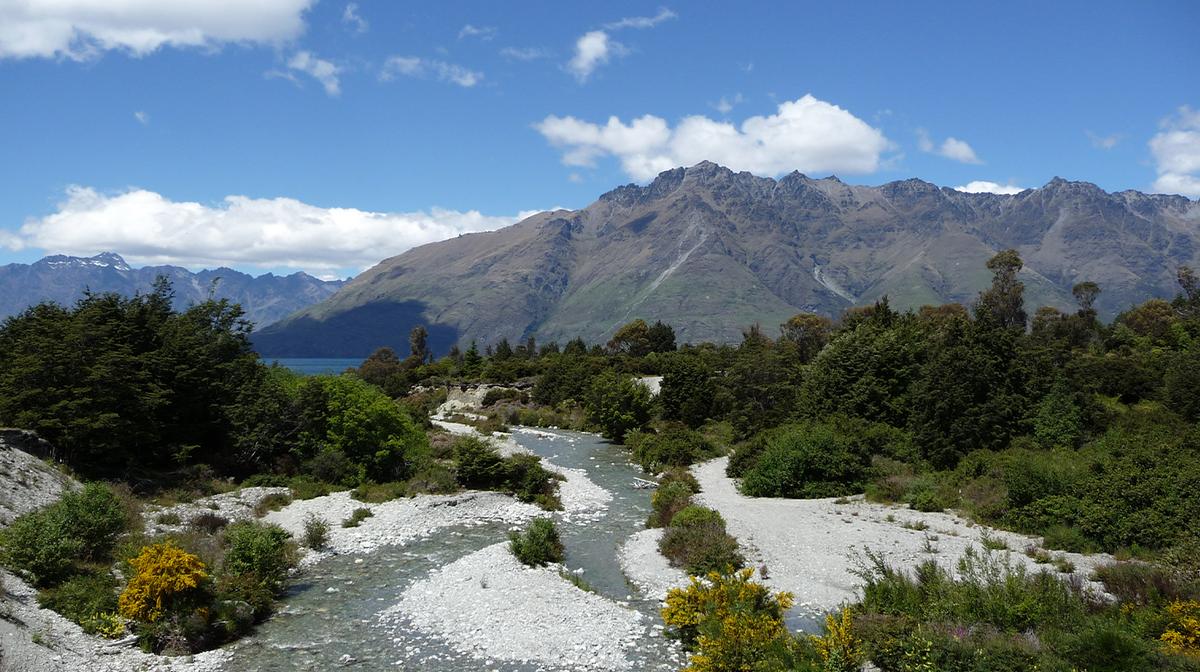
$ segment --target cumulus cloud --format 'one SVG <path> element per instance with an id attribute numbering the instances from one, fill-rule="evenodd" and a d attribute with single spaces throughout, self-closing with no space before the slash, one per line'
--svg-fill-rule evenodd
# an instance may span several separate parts
<path id="1" fill-rule="evenodd" d="M 664 7 L 659 9 L 658 13 L 654 16 L 650 17 L 626 17 L 614 22 L 606 23 L 603 27 L 610 30 L 617 30 L 626 28 L 643 29 L 652 28 L 665 21 L 676 18 L 678 15 L 670 9 Z"/>
<path id="2" fill-rule="evenodd" d="M 1161 193 L 1178 194 L 1194 198 L 1200 197 L 1200 110 L 1193 110 L 1186 105 L 1177 110 L 1176 114 L 1161 121 L 1161 131 L 1153 136 L 1149 142 L 1150 151 L 1154 157 L 1158 176 L 1153 185 L 1154 190 Z"/>
<path id="3" fill-rule="evenodd" d="M 136 121 L 142 125 L 148 125 L 150 121 L 150 117 L 149 114 L 143 111 L 135 111 L 133 115 Z"/>
<path id="4" fill-rule="evenodd" d="M 0 232 L 0 244 L 10 249 L 37 248 L 56 253 L 89 255 L 101 250 L 115 250 L 135 264 L 175 264 L 190 267 L 243 266 L 302 269 L 316 275 L 347 269 L 356 271 L 415 246 L 450 238 L 460 234 L 502 228 L 536 212 L 530 211 L 507 217 L 435 208 L 427 212 L 383 213 L 347 208 L 322 208 L 288 198 L 258 199 L 233 195 L 214 205 L 171 200 L 155 192 L 137 189 L 110 195 L 85 187 L 70 187 L 55 214 L 27 220 L 16 235 Z"/>
<path id="5" fill-rule="evenodd" d="M 477 38 L 483 41 L 490 41 L 498 34 L 498 28 L 491 26 L 475 26 L 471 24 L 466 24 L 460 31 L 458 35 L 458 39 L 470 38 Z"/>
<path id="6" fill-rule="evenodd" d="M 329 61 L 321 59 L 307 51 L 299 51 L 287 63 L 288 68 L 311 76 L 320 83 L 328 95 L 335 96 L 340 95 L 340 78 L 341 68 Z M 291 81 L 296 81 L 293 77 Z"/>
<path id="7" fill-rule="evenodd" d="M 342 23 L 350 30 L 356 33 L 361 34 L 367 32 L 369 28 L 368 22 L 359 15 L 357 3 L 350 3 L 345 6 L 342 17 Z"/>
<path id="8" fill-rule="evenodd" d="M 774 115 L 749 117 L 738 126 L 697 115 L 684 118 L 673 128 L 661 117 L 645 115 L 626 123 L 613 116 L 603 125 L 568 117 L 549 116 L 534 126 L 550 143 L 563 149 L 562 163 L 571 166 L 593 166 L 600 157 L 613 156 L 619 159 L 625 172 L 636 180 L 647 180 L 664 170 L 709 159 L 735 170 L 744 170 L 763 175 L 777 175 L 788 171 L 870 173 L 880 168 L 882 154 L 894 146 L 883 133 L 836 105 L 806 95 L 798 100 L 781 103 Z"/>
<path id="9" fill-rule="evenodd" d="M 108 50 L 123 50 L 139 56 L 151 53 L 164 46 L 214 48 L 226 43 L 281 43 L 298 37 L 304 30 L 304 13 L 316 0 L 256 0 L 252 2 L 168 2 L 160 0 L 7 0 L 0 2 L 0 58 L 63 57 L 78 60 L 93 58 Z"/>
<path id="10" fill-rule="evenodd" d="M 1023 191 L 1025 189 L 1011 184 L 1005 185 L 989 181 L 971 181 L 968 184 L 954 187 L 956 191 L 971 193 L 988 193 L 1004 195 L 1014 195 Z"/>
<path id="11" fill-rule="evenodd" d="M 424 78 L 432 78 L 469 88 L 479 83 L 484 77 L 483 73 L 471 70 L 462 66 L 437 60 L 414 57 L 393 56 L 387 59 L 380 74 L 380 79 L 384 81 L 392 81 L 397 75 Z"/>
<path id="12" fill-rule="evenodd" d="M 948 136 L 940 145 L 936 145 L 925 129 L 917 129 L 918 147 L 922 152 L 931 153 L 953 160 L 970 164 L 982 164 L 982 162 L 967 142 Z"/>
<path id="13" fill-rule="evenodd" d="M 605 31 L 596 30 L 583 34 L 576 42 L 574 55 L 571 60 L 567 63 L 566 68 L 580 83 L 584 83 L 598 67 L 608 62 L 615 56 L 623 56 L 628 50 L 620 43 L 612 39 Z"/>

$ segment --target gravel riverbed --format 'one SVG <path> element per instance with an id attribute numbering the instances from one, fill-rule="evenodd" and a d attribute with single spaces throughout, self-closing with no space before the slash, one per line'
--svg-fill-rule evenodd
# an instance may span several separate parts
<path id="1" fill-rule="evenodd" d="M 857 597 L 861 581 L 852 571 L 868 549 L 880 553 L 894 566 L 910 569 L 931 558 L 952 572 L 968 546 L 982 550 L 982 535 L 1007 544 L 1007 550 L 996 550 L 1015 565 L 1024 565 L 1035 572 L 1048 566 L 1036 564 L 1022 552 L 1030 545 L 1041 545 L 1041 539 L 981 526 L 951 513 L 923 513 L 903 507 L 872 504 L 860 496 L 844 500 L 826 499 L 802 500 L 746 497 L 737 491 L 735 481 L 724 474 L 728 458 L 719 458 L 691 468 L 702 488 L 696 501 L 720 512 L 727 522 L 729 532 L 738 539 L 751 565 L 768 569 L 766 583 L 774 589 L 793 592 L 799 612 L 817 617 Z M 1074 563 L 1074 574 L 1086 583 L 1095 566 L 1113 561 L 1107 554 L 1085 555 L 1055 552 Z M 1092 583 L 1091 588 L 1101 590 L 1100 585 Z"/>
<path id="2" fill-rule="evenodd" d="M 494 660 L 535 663 L 572 669 L 621 670 L 632 668 L 629 652 L 649 631 L 642 614 L 623 604 L 577 588 L 560 575 L 562 565 L 528 568 L 514 558 L 506 543 L 498 543 L 461 558 L 407 588 L 396 605 L 381 614 L 380 620 L 394 629 L 413 626 L 446 639 L 457 650 L 487 664 Z M 425 666 L 432 661 L 424 659 L 411 661 Z"/>

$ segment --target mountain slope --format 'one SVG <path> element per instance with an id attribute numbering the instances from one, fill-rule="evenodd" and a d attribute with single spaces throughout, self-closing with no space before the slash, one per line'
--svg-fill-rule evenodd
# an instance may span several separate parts
<path id="1" fill-rule="evenodd" d="M 56 255 L 44 258 L 32 264 L 11 264 L 0 266 L 0 319 L 19 313 L 29 306 L 44 301 L 53 301 L 67 305 L 77 300 L 86 287 L 95 292 L 115 292 L 125 295 L 148 291 L 158 275 L 171 279 L 176 296 L 175 302 L 177 309 L 207 299 L 211 290 L 216 299 L 225 298 L 242 305 L 248 318 L 258 326 L 265 326 L 299 310 L 328 298 L 343 285 L 344 281 L 323 281 L 303 273 L 281 276 L 270 274 L 254 277 L 225 267 L 193 273 L 184 268 L 172 266 L 155 266 L 133 269 L 117 254 L 103 253 L 89 258 Z"/>
<path id="2" fill-rule="evenodd" d="M 255 338 L 260 351 L 274 355 L 357 356 L 386 343 L 405 353 L 408 329 L 419 323 L 431 328 L 431 344 L 440 352 L 453 343 L 486 343 L 535 335 L 542 341 L 580 336 L 592 342 L 605 340 L 617 326 L 634 318 L 660 319 L 674 325 L 682 341 L 736 340 L 745 326 L 758 320 L 770 329 L 799 310 L 836 316 L 850 305 L 868 303 L 886 294 L 900 308 L 947 302 L 969 303 L 991 278 L 983 264 L 998 250 L 1014 246 L 1027 262 L 1023 274 L 1029 305 L 1072 306 L 1070 287 L 1079 280 L 1094 280 L 1104 288 L 1097 306 L 1106 317 L 1152 296 L 1173 296 L 1175 267 L 1200 261 L 1200 204 L 1181 197 L 1124 192 L 1109 194 L 1090 184 L 1055 179 L 1041 188 L 1014 195 L 969 194 L 911 179 L 873 187 L 848 185 L 833 177 L 815 180 L 795 172 L 778 180 L 737 173 L 706 162 L 661 173 L 651 184 L 617 187 L 583 210 L 544 212 L 499 231 L 467 235 L 414 249 L 384 261 L 353 280 L 332 297 L 266 329 Z"/>

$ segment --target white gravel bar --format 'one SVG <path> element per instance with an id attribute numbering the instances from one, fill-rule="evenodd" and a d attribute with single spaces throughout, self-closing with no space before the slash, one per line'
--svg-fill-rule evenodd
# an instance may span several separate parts
<path id="1" fill-rule="evenodd" d="M 492 492 L 469 492 L 450 495 L 423 495 L 408 499 L 398 499 L 376 504 L 364 503 L 352 498 L 349 490 L 311 499 L 295 501 L 282 509 L 268 514 L 262 519 L 266 522 L 278 524 L 297 538 L 302 538 L 305 521 L 310 515 L 328 522 L 330 528 L 327 546 L 320 551 L 307 553 L 301 561 L 302 566 L 310 566 L 331 555 L 342 554 L 365 554 L 387 545 L 399 545 L 430 536 L 443 529 L 455 526 L 476 526 L 497 522 L 518 525 L 546 513 L 537 506 L 520 502 L 508 496 Z M 368 508 L 373 515 L 361 521 L 358 527 L 344 528 L 340 525 L 358 508 Z"/>
<path id="2" fill-rule="evenodd" d="M 446 641 L 454 649 L 483 663 L 498 660 L 586 670 L 631 670 L 629 652 L 648 631 L 642 615 L 627 606 L 578 588 L 559 575 L 560 564 L 539 568 L 526 567 L 514 558 L 506 543 L 498 543 L 461 558 L 409 587 L 401 596 L 399 603 L 380 614 L 380 622 L 395 633 L 410 625 Z"/>
<path id="3" fill-rule="evenodd" d="M 618 560 L 624 574 L 640 593 L 646 598 L 664 601 L 669 589 L 688 586 L 690 581 L 686 573 L 678 568 L 672 567 L 667 559 L 659 552 L 658 545 L 664 531 L 662 528 L 651 528 L 633 534 L 618 550 Z"/>
<path id="4" fill-rule="evenodd" d="M 1040 545 L 1041 539 L 980 526 L 951 513 L 924 513 L 901 507 L 869 503 L 860 496 L 848 500 L 810 499 L 749 498 L 737 491 L 735 481 L 724 474 L 728 458 L 719 458 L 691 468 L 702 488 L 695 500 L 722 513 L 730 533 L 738 539 L 750 563 L 756 568 L 766 565 L 768 586 L 793 593 L 801 610 L 818 615 L 856 598 L 861 581 L 851 571 L 867 549 L 881 553 L 892 565 L 910 569 L 931 558 L 952 572 L 968 546 L 982 551 L 980 540 L 983 534 L 1004 542 L 1009 550 L 995 551 L 1008 557 L 1014 565 L 1023 564 L 1033 571 L 1054 570 L 1052 565 L 1038 565 L 1022 552 L 1030 545 Z M 1073 562 L 1075 575 L 1086 582 L 1096 566 L 1113 561 L 1108 554 L 1085 555 L 1053 552 Z"/>

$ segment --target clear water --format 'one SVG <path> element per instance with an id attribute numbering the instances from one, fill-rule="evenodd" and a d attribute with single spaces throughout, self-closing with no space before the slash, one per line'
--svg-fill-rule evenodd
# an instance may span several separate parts
<path id="1" fill-rule="evenodd" d="M 348 368 L 357 368 L 364 360 L 359 358 L 263 358 L 264 362 L 268 364 L 274 363 L 287 368 L 301 375 L 340 374 Z"/>
<path id="2" fill-rule="evenodd" d="M 292 586 L 278 613 L 251 636 L 233 646 L 230 669 L 289 672 L 337 668 L 345 655 L 355 659 L 350 670 L 427 670 L 431 672 L 464 672 L 485 669 L 507 672 L 529 672 L 547 669 L 544 665 L 493 662 L 490 666 L 456 653 L 448 644 L 416 630 L 392 632 L 378 624 L 378 614 L 394 604 L 407 585 L 426 576 L 429 571 L 506 538 L 507 528 L 501 524 L 442 532 L 433 538 L 399 547 L 387 547 L 366 556 L 337 556 L 308 571 L 300 584 Z M 583 577 L 602 595 L 628 603 L 645 615 L 647 626 L 660 624 L 657 601 L 632 599 L 638 596 L 619 569 L 616 550 L 633 533 L 642 529 L 649 510 L 649 493 L 633 487 L 633 477 L 639 475 L 624 451 L 586 433 L 554 432 L 554 439 L 517 432 L 513 437 L 521 444 L 562 466 L 586 470 L 592 480 L 614 494 L 608 510 L 600 520 L 559 525 L 567 551 L 566 567 L 584 570 Z M 659 631 L 650 630 L 634 649 L 634 669 L 678 670 L 682 665 L 677 653 Z"/>

